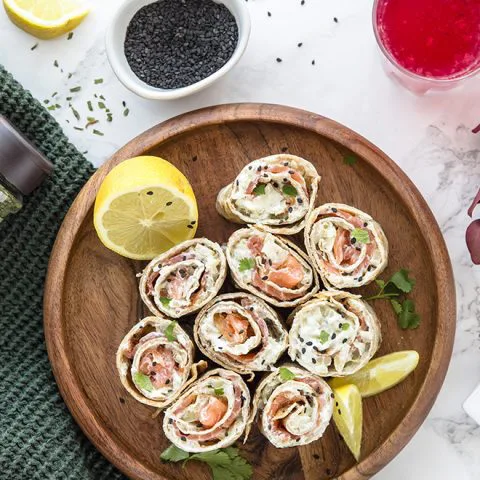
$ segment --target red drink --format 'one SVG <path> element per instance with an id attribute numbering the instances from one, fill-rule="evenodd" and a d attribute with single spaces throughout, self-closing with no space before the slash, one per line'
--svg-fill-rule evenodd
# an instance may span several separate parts
<path id="1" fill-rule="evenodd" d="M 374 22 L 378 42 L 391 62 L 411 73 L 415 77 L 420 77 L 432 80 L 453 80 L 461 78 L 476 71 L 480 66 L 480 0 L 377 0 L 374 11 Z"/>

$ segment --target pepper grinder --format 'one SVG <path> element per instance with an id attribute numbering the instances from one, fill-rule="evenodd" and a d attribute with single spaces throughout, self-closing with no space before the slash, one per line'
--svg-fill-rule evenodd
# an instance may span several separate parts
<path id="1" fill-rule="evenodd" d="M 7 215 L 17 213 L 23 207 L 23 197 L 33 192 L 53 170 L 53 165 L 0 114 L 0 223 Z"/>

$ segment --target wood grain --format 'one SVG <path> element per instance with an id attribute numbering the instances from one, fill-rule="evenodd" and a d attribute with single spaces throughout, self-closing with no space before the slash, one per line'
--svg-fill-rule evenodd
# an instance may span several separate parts
<path id="1" fill-rule="evenodd" d="M 92 208 L 98 187 L 109 170 L 124 159 L 143 154 L 159 155 L 173 163 L 190 178 L 199 203 L 200 217 L 198 234 L 223 243 L 237 227 L 219 217 L 215 210 L 215 198 L 219 189 L 232 180 L 245 163 L 257 158 L 282 151 L 305 157 L 314 163 L 323 177 L 320 189 L 320 202 L 341 202 L 353 205 L 371 214 L 383 226 L 391 247 L 389 266 L 385 277 L 402 267 L 410 269 L 417 282 L 414 298 L 423 320 L 418 331 L 401 331 L 386 301 L 373 304 L 382 322 L 383 341 L 379 354 L 413 348 L 420 353 L 419 367 L 401 385 L 364 401 L 364 433 L 361 461 L 357 465 L 332 424 L 320 441 L 297 449 L 275 449 L 256 430 L 241 452 L 255 465 L 254 478 L 260 480 L 366 479 L 378 471 L 403 448 L 427 415 L 443 382 L 451 354 L 455 328 L 455 298 L 453 276 L 445 244 L 433 215 L 412 182 L 384 153 L 356 133 L 330 120 L 311 113 L 282 106 L 255 104 L 235 104 L 207 108 L 179 116 L 150 129 L 119 150 L 90 180 L 74 202 L 60 230 L 51 256 L 45 292 L 44 308 L 46 341 L 53 370 L 63 396 L 73 415 L 89 438 L 108 459 L 129 476 L 136 479 L 210 479 L 207 468 L 193 462 L 183 470 L 176 465 L 160 463 L 159 454 L 168 444 L 162 432 L 160 420 L 151 420 L 152 410 L 130 398 L 117 377 L 114 358 L 116 349 L 124 335 L 144 312 L 138 298 L 136 274 L 143 266 L 106 250 L 97 238 L 92 225 Z M 343 163 L 343 156 L 353 154 L 359 159 L 352 167 Z"/>

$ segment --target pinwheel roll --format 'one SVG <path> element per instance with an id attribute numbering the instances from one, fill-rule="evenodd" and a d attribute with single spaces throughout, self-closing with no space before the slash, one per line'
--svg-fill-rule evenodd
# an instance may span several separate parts
<path id="1" fill-rule="evenodd" d="M 288 347 L 288 335 L 279 318 L 277 313 L 262 300 L 255 296 L 247 293 L 233 293 L 219 296 L 202 309 L 195 320 L 194 333 L 196 343 L 204 354 L 218 364 L 242 374 L 269 370 Z"/>
<path id="2" fill-rule="evenodd" d="M 147 317 L 142 320 L 131 329 L 124 338 L 117 351 L 116 360 L 117 369 L 122 383 L 126 389 L 134 398 L 143 403 L 154 407 L 163 408 L 173 402 L 187 385 L 196 379 L 198 365 L 193 364 L 194 352 L 194 345 L 182 328 L 172 321 L 163 318 L 153 317 Z"/>
<path id="3" fill-rule="evenodd" d="M 204 452 L 227 447 L 233 444 L 243 433 L 249 416 L 250 408 L 250 396 L 248 388 L 238 373 L 223 369 L 215 369 L 207 373 L 193 384 L 181 396 L 178 400 L 165 411 L 163 427 L 166 436 L 175 445 L 183 450 L 190 452 Z"/>
<path id="4" fill-rule="evenodd" d="M 305 243 L 308 253 L 327 288 L 339 289 L 359 287 L 370 283 L 386 268 L 388 259 L 388 243 L 385 235 L 380 225 L 367 214 L 351 206 L 331 203 L 322 205 L 314 210 L 307 219 L 304 233 L 305 237 Z"/>
<path id="5" fill-rule="evenodd" d="M 220 246 L 216 243 L 204 238 L 200 238 L 186 241 L 174 247 L 152 260 L 143 271 L 140 282 L 140 293 L 143 300 L 153 314 L 160 316 L 164 314 L 173 318 L 178 318 L 198 310 L 211 300 L 218 292 L 225 280 L 227 268 L 225 256 Z"/>
<path id="6" fill-rule="evenodd" d="M 293 311 L 289 318 L 292 323 L 289 333 L 289 348 L 288 353 L 291 359 L 297 362 L 311 372 L 321 376 L 343 376 L 353 374 L 365 365 L 375 354 L 381 342 L 381 335 L 380 324 L 376 315 L 372 308 L 358 296 L 345 292 L 326 291 L 322 292 L 306 303 Z"/>
<path id="7" fill-rule="evenodd" d="M 286 154 L 278 154 L 256 160 L 245 166 L 233 182 L 222 189 L 219 193 L 217 199 L 217 209 L 220 214 L 229 220 L 238 223 L 255 224 L 262 225 L 265 230 L 275 233 L 284 234 L 295 234 L 304 228 L 305 218 L 314 207 L 319 183 L 321 178 L 312 164 L 306 160 L 297 156 Z"/>
<path id="8" fill-rule="evenodd" d="M 266 376 L 258 386 L 253 401 L 253 406 L 246 432 L 247 437 L 255 419 L 263 435 L 277 448 L 283 448 L 309 444 L 322 436 L 329 423 L 332 416 L 334 403 L 332 390 L 322 378 L 295 366 L 287 364 Z"/>
<path id="9" fill-rule="evenodd" d="M 292 242 L 254 227 L 239 229 L 230 236 L 227 246 L 226 255 L 233 279 L 238 286 L 262 298 L 271 304 L 280 307 L 287 307 L 294 306 L 304 301 L 318 291 L 318 278 L 315 271 L 308 262 L 306 255 Z"/>

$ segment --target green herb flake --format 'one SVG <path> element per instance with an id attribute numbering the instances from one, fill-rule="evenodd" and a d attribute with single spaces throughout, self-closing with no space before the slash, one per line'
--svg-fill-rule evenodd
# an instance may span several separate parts
<path id="1" fill-rule="evenodd" d="M 79 131 L 83 131 L 85 129 L 80 127 L 75 126 L 74 125 L 74 129 Z"/>
<path id="2" fill-rule="evenodd" d="M 69 32 L 67 36 L 67 40 L 71 40 L 74 34 L 73 32 Z"/>
<path id="3" fill-rule="evenodd" d="M 104 102 L 98 102 L 98 107 L 101 109 L 105 109 L 106 107 Z"/>
<path id="4" fill-rule="evenodd" d="M 341 330 L 345 331 L 349 330 L 350 326 L 350 324 L 348 323 L 342 323 L 341 328 Z"/>
<path id="5" fill-rule="evenodd" d="M 68 79 L 70 79 L 73 75 L 73 73 L 69 72 L 68 75 Z"/>
<path id="6" fill-rule="evenodd" d="M 57 60 L 54 60 L 53 65 L 56 67 L 60 66 L 59 65 Z"/>
<path id="7" fill-rule="evenodd" d="M 133 376 L 134 381 L 137 386 L 141 389 L 150 392 L 154 391 L 153 390 L 153 386 L 149 377 L 146 375 L 140 372 L 136 372 Z"/>
<path id="8" fill-rule="evenodd" d="M 91 100 L 87 101 L 87 106 L 88 110 L 92 112 L 93 110 L 93 106 L 91 101 L 89 101 Z"/>
<path id="9" fill-rule="evenodd" d="M 80 119 L 80 115 L 78 111 L 73 107 L 70 107 L 74 116 L 77 120 L 78 122 Z"/>
<path id="10" fill-rule="evenodd" d="M 242 272 L 253 269 L 255 266 L 255 262 L 254 258 L 244 258 L 240 260 L 239 265 L 239 271 Z"/>
<path id="11" fill-rule="evenodd" d="M 102 79 L 104 78 L 98 78 L 94 80 L 94 84 L 102 84 L 104 80 Z"/>
<path id="12" fill-rule="evenodd" d="M 52 105 L 46 108 L 50 111 L 52 111 L 56 109 L 56 105 Z"/>
<path id="13" fill-rule="evenodd" d="M 330 335 L 324 330 L 323 330 L 320 332 L 319 339 L 322 344 L 324 344 L 330 339 Z"/>
<path id="14" fill-rule="evenodd" d="M 401 303 L 394 299 L 390 299 L 391 304 L 394 311 L 397 315 L 400 315 L 402 312 L 402 307 Z"/>
<path id="15" fill-rule="evenodd" d="M 408 277 L 409 271 L 405 269 L 401 269 L 392 276 L 388 282 L 388 284 L 392 284 L 404 293 L 410 293 L 415 285 L 415 280 Z"/>
<path id="16" fill-rule="evenodd" d="M 160 457 L 163 461 L 177 462 L 188 459 L 190 455 L 189 453 L 184 451 L 172 444 L 167 449 L 163 451 Z"/>
<path id="17" fill-rule="evenodd" d="M 49 104 L 50 102 L 50 100 L 49 99 L 45 99 L 44 101 L 43 99 L 44 104 Z"/>
<path id="18" fill-rule="evenodd" d="M 125 108 L 124 112 L 123 110 L 123 114 L 126 118 L 129 114 L 129 109 L 127 108 Z"/>
<path id="19" fill-rule="evenodd" d="M 214 390 L 214 394 L 217 396 L 223 396 L 224 394 L 224 389 L 223 387 L 215 388 L 217 387 L 212 387 Z"/>
<path id="20" fill-rule="evenodd" d="M 34 44 L 30 49 L 32 51 L 34 50 L 38 47 L 39 43 L 38 42 Z"/>
<path id="21" fill-rule="evenodd" d="M 104 136 L 104 133 L 96 129 L 95 129 L 91 132 L 94 134 L 100 136 Z"/>
<path id="22" fill-rule="evenodd" d="M 260 183 L 258 183 L 252 191 L 252 192 L 255 196 L 264 195 L 265 193 L 266 184 Z"/>
<path id="23" fill-rule="evenodd" d="M 172 299 L 167 297 L 160 297 L 160 302 L 161 302 L 163 306 L 168 306 L 170 303 Z"/>
<path id="24" fill-rule="evenodd" d="M 113 118 L 111 113 L 108 113 L 107 116 L 107 122 L 112 122 Z"/>
<path id="25" fill-rule="evenodd" d="M 81 86 L 77 86 L 72 88 L 71 87 L 70 92 L 75 93 L 81 91 Z"/>
<path id="26" fill-rule="evenodd" d="M 285 195 L 295 197 L 293 196 L 297 196 L 297 189 L 291 185 L 284 185 L 282 189 L 282 191 Z"/>
<path id="27" fill-rule="evenodd" d="M 349 154 L 351 155 L 346 155 L 343 159 L 344 164 L 351 166 L 355 165 L 357 161 L 357 158 L 353 155 Z"/>
<path id="28" fill-rule="evenodd" d="M 54 92 L 53 94 L 52 92 L 51 98 L 54 98 L 57 94 L 58 96 L 58 92 Z"/>
<path id="29" fill-rule="evenodd" d="M 356 242 L 366 244 L 370 243 L 370 239 L 368 231 L 360 228 L 356 228 L 351 232 L 350 236 L 352 239 L 355 238 Z"/>
<path id="30" fill-rule="evenodd" d="M 282 381 L 287 381 L 292 380 L 295 378 L 295 374 L 292 371 L 285 367 L 280 367 L 279 370 L 279 375 Z"/>
<path id="31" fill-rule="evenodd" d="M 176 336 L 174 332 L 175 328 L 177 324 L 177 321 L 174 320 L 170 322 L 170 323 L 165 330 L 165 335 L 168 341 L 172 342 L 176 340 Z M 170 302 L 172 300 L 170 299 L 166 299 Z"/>
<path id="32" fill-rule="evenodd" d="M 105 101 L 106 99 L 103 95 L 99 95 L 99 98 Z"/>

